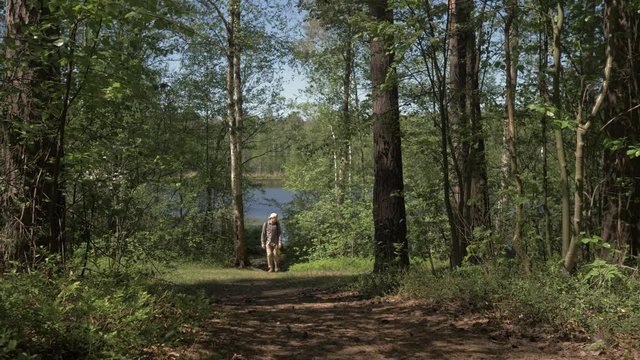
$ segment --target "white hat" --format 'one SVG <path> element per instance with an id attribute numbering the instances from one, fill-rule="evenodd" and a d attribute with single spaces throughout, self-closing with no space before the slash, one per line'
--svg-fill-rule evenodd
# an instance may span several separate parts
<path id="1" fill-rule="evenodd" d="M 277 213 L 271 213 L 269 217 L 269 219 L 274 218 L 278 216 Z"/>

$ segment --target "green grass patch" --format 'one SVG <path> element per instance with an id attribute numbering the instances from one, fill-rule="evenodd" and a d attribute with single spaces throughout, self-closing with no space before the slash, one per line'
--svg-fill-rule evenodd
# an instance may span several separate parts
<path id="1" fill-rule="evenodd" d="M 243 269 L 238 269 L 230 267 L 226 267 L 216 264 L 193 262 L 174 264 L 163 269 L 161 279 L 177 285 L 193 285 L 217 282 L 232 282 L 256 279 L 258 280 L 292 278 L 305 278 L 358 275 L 370 272 L 373 265 L 372 259 L 362 258 L 337 258 L 314 261 L 306 263 L 293 264 L 287 271 L 276 273 L 268 273 L 262 269 L 250 267 Z"/>
<path id="2" fill-rule="evenodd" d="M 192 262 L 188 263 L 182 263 L 168 268 L 163 271 L 162 279 L 175 284 L 182 285 L 195 285 L 200 283 L 219 282 L 229 282 L 253 279 L 267 279 L 277 277 L 289 276 L 289 273 L 269 273 L 257 268 L 250 267 L 243 269 L 238 269 L 230 267 L 226 267 L 216 264 Z"/>
<path id="3" fill-rule="evenodd" d="M 337 257 L 339 258 L 322 259 L 303 263 L 293 264 L 290 268 L 290 272 L 295 274 L 296 273 L 335 273 L 349 275 L 357 275 L 371 272 L 373 268 L 373 259 L 367 258 Z"/>

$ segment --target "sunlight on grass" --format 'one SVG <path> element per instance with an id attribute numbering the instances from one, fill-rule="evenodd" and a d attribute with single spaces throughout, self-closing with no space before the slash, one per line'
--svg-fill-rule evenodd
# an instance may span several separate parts
<path id="1" fill-rule="evenodd" d="M 220 282 L 230 282 L 238 280 L 251 279 L 257 279 L 273 277 L 274 274 L 268 273 L 260 269 L 252 268 L 243 269 L 227 268 L 214 264 L 199 263 L 183 263 L 175 265 L 175 269 L 167 271 L 163 278 L 168 281 L 178 284 L 194 284 L 213 281 Z"/>
<path id="2" fill-rule="evenodd" d="M 291 265 L 290 271 L 294 273 L 313 273 L 334 272 L 345 275 L 357 275 L 371 272 L 373 268 L 373 259 L 369 258 L 356 258 L 340 257 L 338 258 L 326 259 Z"/>
<path id="3" fill-rule="evenodd" d="M 169 268 L 165 269 L 163 279 L 172 283 L 187 285 L 210 282 L 230 282 L 255 279 L 290 279 L 314 277 L 327 277 L 364 274 L 371 271 L 372 265 L 372 259 L 350 258 L 337 258 L 292 265 L 288 271 L 276 273 L 269 273 L 261 269 L 252 267 L 245 269 L 239 269 L 223 267 L 214 264 L 200 263 L 184 263 L 176 264 Z"/>

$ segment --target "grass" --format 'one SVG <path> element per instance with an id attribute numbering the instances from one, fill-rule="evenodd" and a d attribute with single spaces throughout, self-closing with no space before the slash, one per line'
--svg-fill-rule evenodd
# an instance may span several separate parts
<path id="1" fill-rule="evenodd" d="M 194 285 L 211 282 L 232 282 L 259 279 L 289 279 L 323 277 L 340 277 L 364 274 L 370 272 L 372 268 L 372 260 L 359 258 L 336 258 L 291 265 L 287 272 L 269 273 L 259 268 L 250 267 L 245 269 L 230 268 L 215 264 L 192 262 L 179 263 L 165 269 L 162 279 L 169 282 L 180 285 Z"/>
<path id="2" fill-rule="evenodd" d="M 371 272 L 373 265 L 373 259 L 369 258 L 360 258 L 338 257 L 340 258 L 335 258 L 311 261 L 312 262 L 302 263 L 292 265 L 290 269 L 292 273 L 303 273 L 307 274 L 312 273 L 337 273 L 343 275 L 359 275 Z"/>
<path id="3" fill-rule="evenodd" d="M 183 263 L 175 265 L 175 269 L 167 271 L 161 278 L 172 283 L 187 285 L 193 285 L 212 281 L 219 282 L 230 282 L 251 279 L 263 279 L 272 278 L 276 276 L 282 277 L 285 273 L 272 274 L 256 268 L 239 269 L 233 268 L 226 268 L 219 265 L 213 264 L 191 262 L 189 263 Z"/>

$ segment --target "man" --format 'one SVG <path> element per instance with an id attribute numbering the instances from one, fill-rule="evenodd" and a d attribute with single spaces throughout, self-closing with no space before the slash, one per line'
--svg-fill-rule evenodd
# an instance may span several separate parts
<path id="1" fill-rule="evenodd" d="M 275 213 L 271 213 L 267 221 L 263 224 L 261 238 L 261 244 L 263 249 L 266 249 L 269 272 L 279 272 L 279 259 L 282 246 L 282 233 L 280 225 L 278 222 L 278 215 Z"/>

